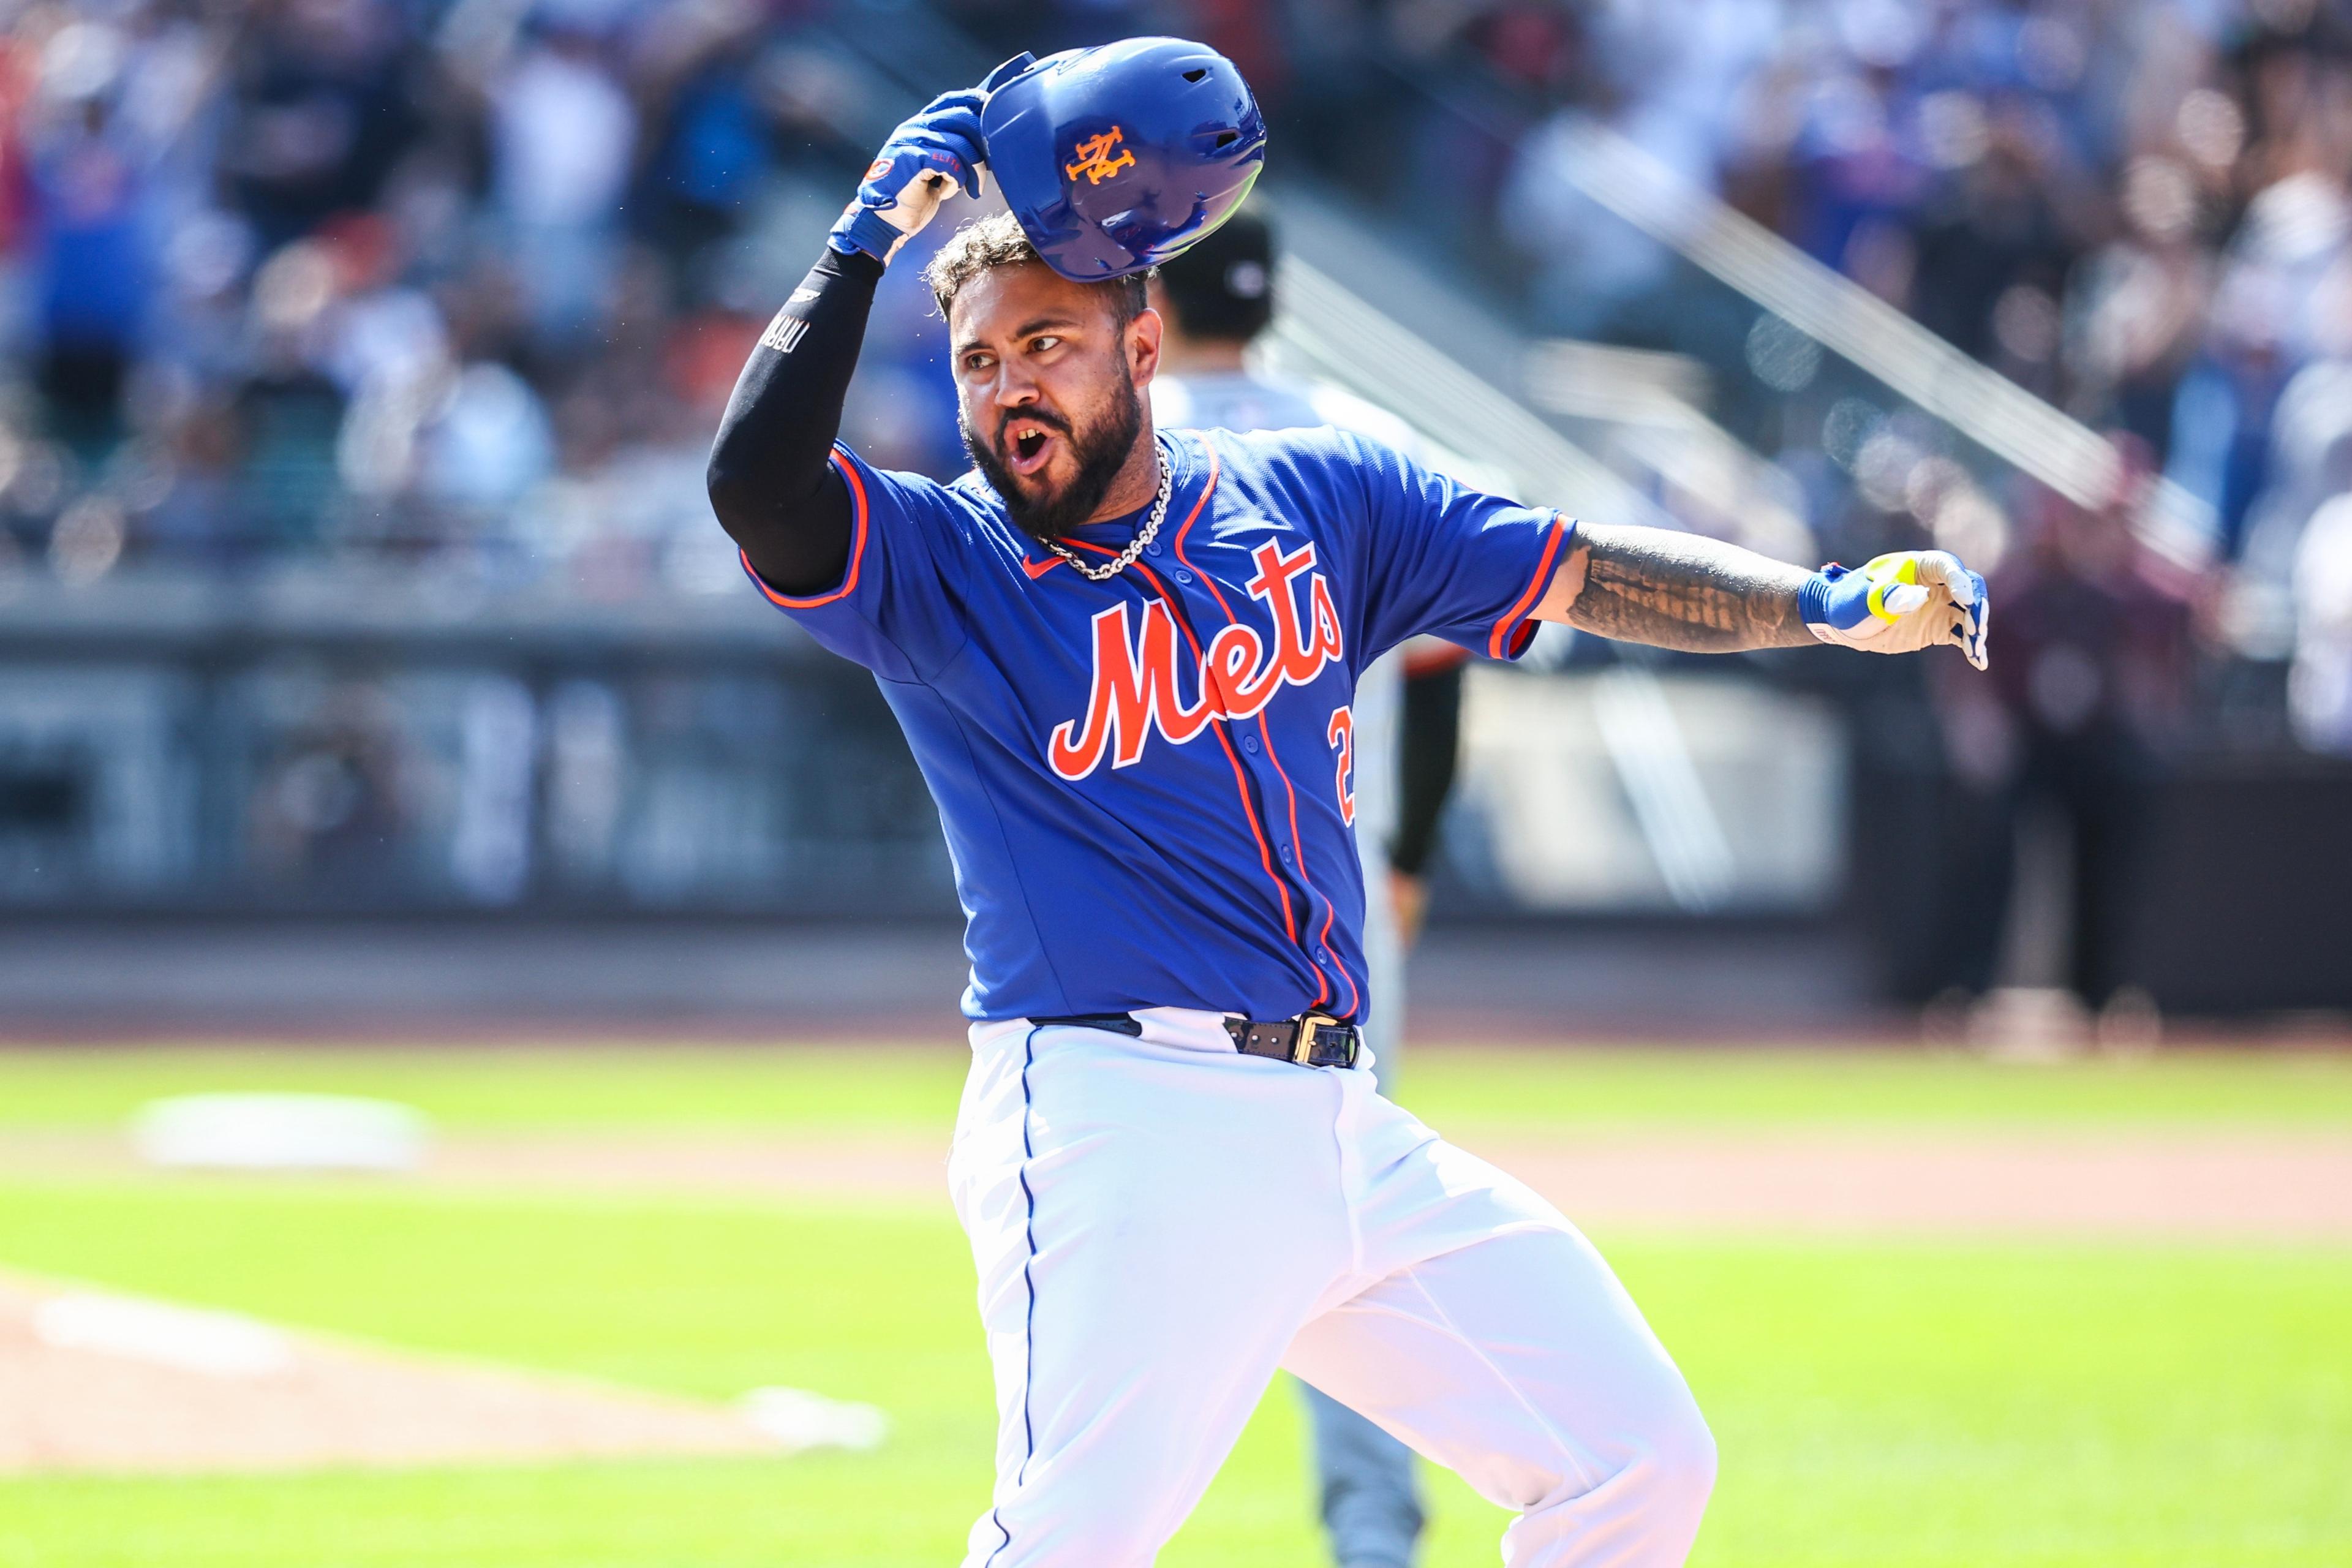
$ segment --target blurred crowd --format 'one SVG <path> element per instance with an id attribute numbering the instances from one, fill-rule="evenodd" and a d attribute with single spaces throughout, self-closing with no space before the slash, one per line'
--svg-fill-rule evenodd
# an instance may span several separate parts
<path id="1" fill-rule="evenodd" d="M 1687 178 L 1708 187 L 1958 347 L 2097 427 L 2129 435 L 2161 468 L 2213 508 L 2221 554 L 2250 547 L 2266 491 L 2352 479 L 2323 457 L 2352 407 L 2304 372 L 2352 360 L 2352 8 L 2325 9 L 2315 0 L 2065 0 L 1914 4 L 1880 0 L 1801 6 L 1764 0 L 1670 2 L 1608 10 L 1561 63 L 1565 102 L 1604 118 Z M 1541 296 L 1555 321 L 1599 321 L 1645 289 L 1644 258 L 1619 234 L 1583 238 L 1559 223 L 1576 205 L 1544 188 L 1559 146 L 1549 128 L 1531 138 L 1501 197 L 1545 275 Z"/>
<path id="2" fill-rule="evenodd" d="M 1718 402 L 1748 406 L 1742 430 L 1800 483 L 1825 550 L 1850 557 L 1931 536 L 2006 566 L 2015 589 L 2087 574 L 2079 538 L 2098 524 L 2031 485 L 1955 489 L 1948 434 L 1915 414 L 1837 394 L 1816 347 L 1775 320 L 1724 310 L 1685 264 L 1587 198 L 1574 176 L 1581 128 L 1598 122 L 2021 385 L 2115 440 L 2122 459 L 2115 510 L 2143 507 L 2161 478 L 2198 521 L 2208 568 L 2195 574 L 2125 551 L 2122 598 L 2170 597 L 2211 651 L 2291 662 L 2294 726 L 2308 744 L 2352 753 L 2352 5 L 2328 0 L 1686 0 L 1574 7 L 1507 3 L 1399 7 L 1395 41 L 1472 71 L 1465 98 L 1511 106 L 1505 152 L 1481 160 L 1458 115 L 1430 117 L 1409 155 L 1418 196 L 1516 269 L 1529 318 L 1550 331 L 1677 349 L 1731 370 Z M 2066 727 L 2061 710 L 2157 707 L 2155 688 L 2183 689 L 2177 649 L 2094 685 L 2053 676 L 2013 696 L 2024 724 Z"/>
<path id="3" fill-rule="evenodd" d="M 446 6 L 369 0 L 98 0 L 14 7 L 0 55 L 0 574 L 42 560 L 66 581 L 89 581 L 128 561 L 246 573 L 281 562 L 392 563 L 507 587 L 558 576 L 575 591 L 618 598 L 656 582 L 688 590 L 731 585 L 732 558 L 706 515 L 699 478 L 709 429 L 757 330 L 798 277 L 864 156 L 874 91 L 838 54 L 805 46 L 794 6 L 766 10 L 728 0 L 457 0 Z M 883 460 L 935 470 L 953 466 L 944 388 L 899 369 L 929 351 L 917 301 L 894 289 L 870 361 L 860 433 Z M 876 398 L 905 401 L 903 421 L 879 420 Z"/>

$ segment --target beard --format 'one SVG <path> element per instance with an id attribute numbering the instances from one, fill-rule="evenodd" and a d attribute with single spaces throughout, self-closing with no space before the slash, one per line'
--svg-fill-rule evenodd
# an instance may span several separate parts
<path id="1" fill-rule="evenodd" d="M 1021 416 L 1054 429 L 1068 443 L 1077 471 L 1060 490 L 1039 495 L 1028 493 L 990 444 L 982 442 L 961 412 L 958 424 L 969 457 L 1003 500 L 1014 524 L 1040 541 L 1062 537 L 1092 518 L 1131 454 L 1142 426 L 1141 400 L 1132 382 L 1122 375 L 1116 380 L 1109 410 L 1080 430 L 1056 414 L 1040 409 L 1022 409 Z"/>

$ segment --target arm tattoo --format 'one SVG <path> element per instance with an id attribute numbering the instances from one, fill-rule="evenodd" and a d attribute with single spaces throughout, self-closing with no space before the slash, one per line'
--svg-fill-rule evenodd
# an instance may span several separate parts
<path id="1" fill-rule="evenodd" d="M 1721 652 L 1809 645 L 1813 641 L 1799 613 L 1798 592 L 1809 574 L 1747 550 L 1700 536 L 1649 528 L 1588 526 L 1579 528 L 1577 550 L 1585 555 L 1583 584 L 1566 609 L 1567 623 L 1595 635 L 1687 651 Z"/>

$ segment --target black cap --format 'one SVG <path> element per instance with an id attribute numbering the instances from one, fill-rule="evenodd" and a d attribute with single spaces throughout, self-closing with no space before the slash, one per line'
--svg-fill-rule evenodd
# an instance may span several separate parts
<path id="1" fill-rule="evenodd" d="M 1270 227 L 1253 203 L 1228 217 L 1225 223 L 1177 257 L 1160 265 L 1157 275 L 1180 331 L 1190 338 L 1247 342 L 1265 329 L 1273 315 L 1273 240 Z"/>

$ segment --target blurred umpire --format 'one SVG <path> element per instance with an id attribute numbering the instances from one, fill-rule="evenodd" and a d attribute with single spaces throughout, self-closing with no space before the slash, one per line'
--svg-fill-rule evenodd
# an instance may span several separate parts
<path id="1" fill-rule="evenodd" d="M 1370 990 L 1368 1035 L 1380 1089 L 1392 1097 L 1404 1020 L 1404 953 L 1418 931 L 1425 901 L 1425 876 L 1442 807 L 1455 771 L 1465 652 L 1452 644 L 1423 637 L 1381 657 L 1360 679 L 1355 692 L 1355 829 L 1367 892 L 1364 940 Z M 1244 350 L 1272 322 L 1273 237 L 1261 211 L 1251 205 L 1157 272 L 1151 300 L 1166 323 L 1160 373 L 1151 384 L 1154 425 L 1161 428 L 1278 429 L 1331 425 L 1374 437 L 1418 458 L 1428 458 L 1427 443 L 1391 415 L 1330 387 L 1255 375 L 1244 363 Z M 1406 1446 L 1339 1402 L 1301 1383 L 1312 1426 L 1321 1517 L 1339 1568 L 1410 1568 L 1423 1520 L 1413 1456 Z"/>

